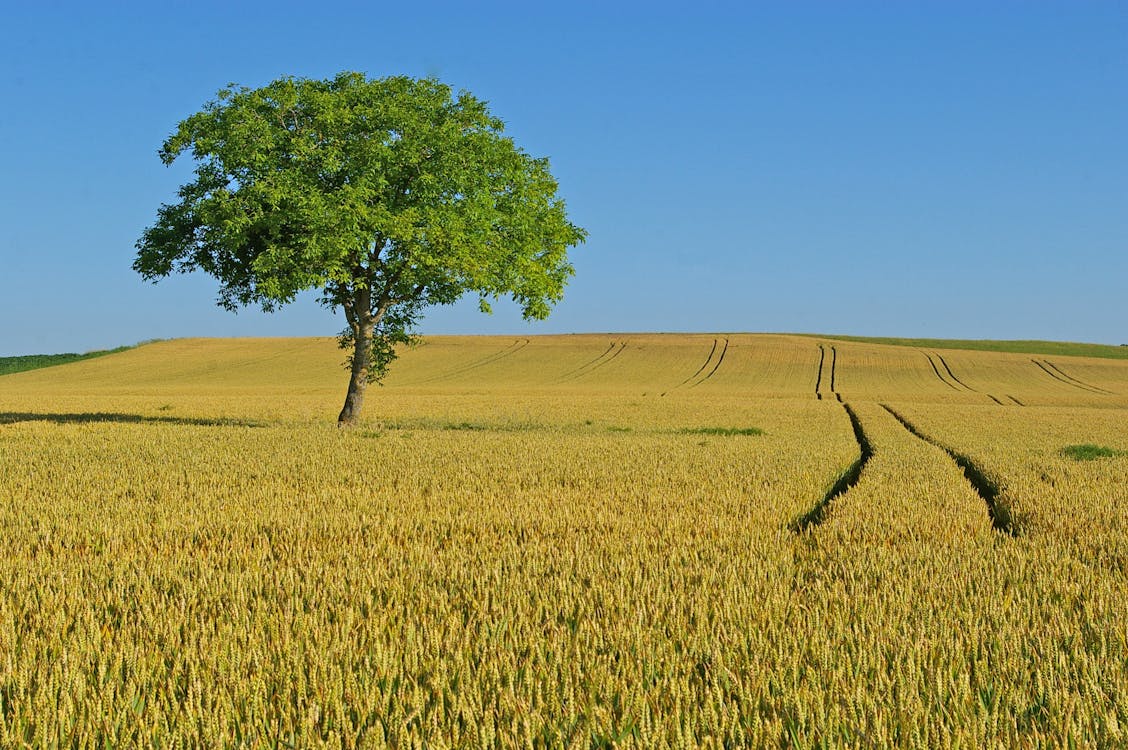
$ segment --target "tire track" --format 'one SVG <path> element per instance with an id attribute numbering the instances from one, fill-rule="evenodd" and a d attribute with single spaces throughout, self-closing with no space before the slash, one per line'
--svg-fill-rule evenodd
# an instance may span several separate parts
<path id="1" fill-rule="evenodd" d="M 837 354 L 836 347 L 832 346 L 831 347 L 830 390 L 839 403 L 844 403 L 842 396 L 836 389 L 836 368 Z"/>
<path id="2" fill-rule="evenodd" d="M 956 386 L 944 378 L 930 354 L 922 351 L 922 352 L 928 361 L 937 378 L 943 383 L 954 390 L 959 390 Z"/>
<path id="3" fill-rule="evenodd" d="M 937 352 L 928 353 L 924 352 L 934 372 L 940 380 L 950 387 L 958 391 L 961 387 L 968 392 L 985 396 L 998 405 L 1005 406 L 1006 404 L 994 395 L 983 392 L 967 384 L 956 376 L 947 361 Z M 937 360 L 948 377 L 945 378 L 936 364 Z"/>
<path id="4" fill-rule="evenodd" d="M 865 465 L 874 454 L 874 450 L 856 414 L 848 404 L 842 403 L 843 407 L 850 421 L 856 442 L 859 448 L 859 456 L 835 482 L 822 498 L 812 509 L 789 524 L 789 528 L 796 533 L 802 533 L 822 523 L 830 508 L 831 503 L 858 483 Z"/>
<path id="5" fill-rule="evenodd" d="M 969 391 L 979 393 L 979 391 L 969 386 L 958 378 L 954 374 L 944 358 L 938 353 L 933 353 L 940 362 L 946 372 L 951 379 L 953 381 Z"/>
<path id="6" fill-rule="evenodd" d="M 404 385 L 415 385 L 431 383 L 459 375 L 493 363 L 512 355 L 529 345 L 530 339 L 518 339 L 512 344 L 500 351 L 470 363 L 425 379 Z"/>
<path id="7" fill-rule="evenodd" d="M 709 364 L 712 359 L 717 347 L 718 339 L 714 338 L 712 347 L 705 361 L 697 371 L 677 385 L 675 388 L 680 387 L 691 381 L 699 375 Z"/>
<path id="8" fill-rule="evenodd" d="M 830 380 L 830 386 L 831 392 L 837 394 L 836 387 L 836 364 L 837 354 L 836 349 L 833 345 L 831 348 L 832 357 L 831 361 Z"/>
<path id="9" fill-rule="evenodd" d="M 618 343 L 618 349 L 608 357 L 604 358 L 606 354 L 593 361 L 589 367 L 580 371 L 569 377 L 557 381 L 558 383 L 573 382 L 605 366 L 622 354 L 627 345 L 626 341 Z M 616 345 L 612 343 L 612 348 Z"/>
<path id="10" fill-rule="evenodd" d="M 595 358 L 561 374 L 558 378 L 562 380 L 574 374 L 578 373 L 595 364 L 611 353 L 616 348 L 616 344 L 613 340 L 607 349 Z"/>
<path id="11" fill-rule="evenodd" d="M 882 408 L 895 418 L 906 430 L 919 439 L 942 450 L 959 466 L 968 482 L 985 503 L 993 526 L 997 530 L 1013 537 L 1019 533 L 1008 507 L 998 502 L 999 487 L 968 457 L 959 453 L 922 433 L 916 426 L 886 404 L 881 404 Z"/>
<path id="12" fill-rule="evenodd" d="M 1058 374 L 1041 362 L 1031 359 L 1030 361 L 1045 373 L 1057 381 L 1066 385 L 1093 393 L 1104 395 L 1108 395 L 1108 392 L 1097 389 L 1079 382 L 1073 382 Z"/>
<path id="13" fill-rule="evenodd" d="M 1018 399 L 1012 395 L 1007 394 L 1007 398 L 1009 399 L 1019 406 L 1025 406 L 1025 404 Z"/>
<path id="14" fill-rule="evenodd" d="M 1109 395 L 1115 395 L 1114 392 L 1090 384 L 1073 377 L 1064 372 L 1057 366 L 1048 360 L 1043 360 L 1044 363 L 1065 378 L 1074 383 Z"/>
<path id="15" fill-rule="evenodd" d="M 691 375 L 679 383 L 668 390 L 659 394 L 663 397 L 669 393 L 682 387 L 694 380 L 707 368 L 712 361 L 720 339 L 714 338 L 712 346 L 706 359 L 702 365 Z M 725 339 L 724 351 L 727 351 L 728 339 Z M 715 366 L 713 370 L 703 380 L 708 378 L 716 370 Z M 700 383 L 695 383 L 689 387 L 693 387 Z M 720 366 L 718 361 L 717 367 Z"/>
<path id="16" fill-rule="evenodd" d="M 814 397 L 818 398 L 821 403 L 822 397 L 822 362 L 827 359 L 827 351 L 819 343 L 819 374 L 818 378 L 814 379 Z"/>
<path id="17" fill-rule="evenodd" d="M 723 362 L 729 345 L 729 338 L 724 338 L 724 344 L 719 357 L 711 370 L 703 377 L 688 387 L 692 388 L 696 387 L 708 380 L 715 374 Z"/>
<path id="18" fill-rule="evenodd" d="M 980 391 L 966 384 L 956 376 L 944 358 L 937 352 L 935 355 L 951 379 L 969 391 L 986 396 L 1001 407 L 1007 405 L 994 395 Z"/>

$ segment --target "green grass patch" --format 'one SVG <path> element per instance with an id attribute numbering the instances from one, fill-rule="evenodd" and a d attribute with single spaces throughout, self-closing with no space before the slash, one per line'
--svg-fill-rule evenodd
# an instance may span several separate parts
<path id="1" fill-rule="evenodd" d="M 1113 457 L 1123 456 L 1127 452 L 1108 447 L 1094 444 L 1079 444 L 1066 446 L 1061 451 L 1062 455 L 1068 458 L 1079 461 L 1085 461 Z"/>
<path id="2" fill-rule="evenodd" d="M 83 353 L 46 354 L 0 357 L 0 376 L 10 374 L 77 362 L 131 350 L 142 344 L 123 346 L 107 350 L 100 350 Z"/>
<path id="3" fill-rule="evenodd" d="M 357 432 L 364 437 L 378 437 L 387 432 L 434 431 L 478 432 L 528 432 L 550 430 L 550 426 L 533 423 L 517 422 L 493 423 L 470 421 L 444 421 L 429 419 L 412 420 L 377 423 L 372 429 Z"/>
<path id="4" fill-rule="evenodd" d="M 754 427 L 737 428 L 715 427 L 701 427 L 699 428 L 686 428 L 678 431 L 682 434 L 722 436 L 755 436 L 764 434 L 762 429 Z"/>
<path id="5" fill-rule="evenodd" d="M 972 340 L 852 336 L 842 335 L 798 334 L 823 339 L 924 348 L 951 349 L 1066 356 L 1080 356 L 1128 360 L 1128 346 L 1121 346 L 1087 343 L 1042 341 L 1038 340 Z"/>
<path id="6" fill-rule="evenodd" d="M 442 426 L 442 429 L 452 431 L 491 431 L 498 430 L 499 426 L 476 422 L 462 421 L 463 422 L 449 423 Z"/>

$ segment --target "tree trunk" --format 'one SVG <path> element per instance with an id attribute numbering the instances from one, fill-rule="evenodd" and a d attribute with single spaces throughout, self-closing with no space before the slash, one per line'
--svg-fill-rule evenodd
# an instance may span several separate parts
<path id="1" fill-rule="evenodd" d="M 350 427 L 356 423 L 363 405 L 365 393 L 368 383 L 369 360 L 371 355 L 371 328 L 366 336 L 360 335 L 356 337 L 348 389 L 344 404 L 338 418 L 338 427 Z"/>
<path id="2" fill-rule="evenodd" d="M 351 427 L 356 423 L 363 405 L 371 365 L 373 333 L 377 320 L 372 314 L 370 306 L 370 293 L 368 289 L 357 290 L 351 313 L 348 317 L 354 340 L 354 351 L 352 356 L 349 386 L 344 404 L 338 418 L 338 428 Z"/>

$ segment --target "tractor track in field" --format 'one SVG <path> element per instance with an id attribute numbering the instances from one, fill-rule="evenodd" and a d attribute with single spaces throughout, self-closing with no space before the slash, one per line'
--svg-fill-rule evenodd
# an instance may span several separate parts
<path id="1" fill-rule="evenodd" d="M 826 378 L 829 384 L 829 388 L 830 394 L 834 396 L 839 403 L 844 403 L 842 396 L 836 389 L 836 370 L 837 352 L 834 346 L 829 347 L 831 355 L 830 359 L 829 372 Z M 826 368 L 826 347 L 822 344 L 818 345 L 820 354 L 818 366 L 818 371 L 815 389 L 816 399 L 823 400 L 822 385 Z"/>
<path id="2" fill-rule="evenodd" d="M 911 434 L 921 440 L 943 451 L 959 466 L 968 482 L 986 505 L 992 525 L 996 530 L 1011 536 L 1017 536 L 1017 531 L 1008 509 L 998 502 L 999 488 L 970 458 L 929 437 L 923 433 L 911 422 L 886 404 L 881 404 L 882 408 L 892 416 Z"/>
<path id="3" fill-rule="evenodd" d="M 715 354 L 718 343 L 718 339 L 715 338 L 712 343 L 712 347 L 704 363 L 690 376 L 674 387 L 680 387 L 688 383 L 698 376 L 709 364 Z"/>
<path id="4" fill-rule="evenodd" d="M 614 351 L 617 343 L 613 341 L 609 344 L 608 348 L 596 357 L 584 363 L 579 366 L 565 372 L 558 376 L 558 381 L 565 379 L 572 375 L 576 374 L 596 364 Z"/>
<path id="5" fill-rule="evenodd" d="M 939 353 L 934 353 L 937 359 L 938 359 L 950 378 L 956 383 L 969 391 L 979 393 L 976 389 L 972 388 L 962 381 L 955 375 L 946 361 Z"/>
<path id="6" fill-rule="evenodd" d="M 1100 392 L 1110 395 L 1115 395 L 1114 392 L 1085 382 L 1069 375 L 1056 365 L 1048 360 L 1042 360 L 1046 365 L 1068 380 L 1074 383 L 1091 389 Z"/>
<path id="7" fill-rule="evenodd" d="M 1102 395 L 1109 395 L 1110 392 L 1083 383 L 1070 378 L 1062 373 L 1046 361 L 1040 362 L 1034 359 L 1029 360 L 1043 372 L 1058 382 L 1075 388 Z"/>
<path id="8" fill-rule="evenodd" d="M 513 355 L 530 344 L 530 339 L 516 339 L 514 343 L 499 351 L 462 366 L 447 371 L 407 385 L 417 385 L 435 382 L 450 378 L 489 365 Z"/>
<path id="9" fill-rule="evenodd" d="M 820 344 L 818 345 L 819 353 L 819 357 L 817 377 L 815 388 L 815 392 L 817 400 L 822 400 L 821 386 L 822 380 L 822 375 L 825 357 L 825 348 Z"/>
<path id="10" fill-rule="evenodd" d="M 957 391 L 961 388 L 968 392 L 985 396 L 998 405 L 1005 407 L 1006 403 L 990 393 L 986 393 L 968 385 L 957 376 L 944 358 L 937 352 L 923 352 L 927 358 L 936 376 L 947 385 Z M 946 379 L 942 373 L 940 368 L 948 375 Z M 941 363 L 939 368 L 935 362 Z"/>
<path id="11" fill-rule="evenodd" d="M 729 346 L 729 339 L 725 338 L 721 352 L 716 362 L 711 370 L 703 377 L 690 385 L 689 387 L 692 388 L 696 387 L 708 380 L 715 374 L 723 362 Z"/>
<path id="12" fill-rule="evenodd" d="M 938 379 L 947 386 L 955 390 L 959 390 L 957 386 L 945 379 L 930 354 L 926 352 L 922 352 L 928 361 L 933 371 Z"/>
<path id="13" fill-rule="evenodd" d="M 690 376 L 668 390 L 659 395 L 663 397 L 673 391 L 686 386 L 693 389 L 713 376 L 719 368 L 725 357 L 729 344 L 729 338 L 723 338 L 723 344 L 720 355 L 714 363 L 713 359 L 722 338 L 714 338 L 710 351 L 704 363 Z M 713 368 L 708 373 L 698 379 L 712 362 Z"/>
<path id="14" fill-rule="evenodd" d="M 1007 394 L 1007 398 L 1009 399 L 1019 406 L 1025 406 L 1025 404 L 1018 399 L 1012 395 Z"/>
<path id="15" fill-rule="evenodd" d="M 831 363 L 829 385 L 831 392 L 837 396 L 836 385 L 836 364 L 837 354 L 835 346 L 831 346 Z"/>
<path id="16" fill-rule="evenodd" d="M 863 469 L 874 454 L 874 450 L 855 412 L 846 402 L 841 403 L 850 421 L 854 436 L 859 448 L 859 457 L 841 474 L 819 502 L 812 509 L 789 524 L 789 528 L 796 533 L 802 533 L 823 522 L 834 500 L 855 486 L 859 482 Z"/>
<path id="17" fill-rule="evenodd" d="M 591 362 L 557 381 L 559 383 L 573 382 L 588 375 L 605 366 L 620 356 L 627 346 L 628 341 L 622 341 L 617 344 L 612 343 L 611 349 L 618 347 L 612 354 L 610 349 L 602 355 Z M 610 352 L 610 356 L 606 355 Z"/>
<path id="18" fill-rule="evenodd" d="M 836 384 L 836 372 L 837 352 L 836 347 L 831 346 L 830 385 L 831 392 L 839 403 L 843 403 L 845 406 L 842 395 L 837 391 Z M 848 410 L 851 414 L 852 414 L 852 411 Z"/>

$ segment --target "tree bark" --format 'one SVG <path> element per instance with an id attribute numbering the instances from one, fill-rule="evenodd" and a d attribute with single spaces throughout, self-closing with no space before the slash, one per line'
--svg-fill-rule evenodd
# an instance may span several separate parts
<path id="1" fill-rule="evenodd" d="M 351 310 L 346 309 L 346 317 L 353 331 L 354 351 L 352 356 L 349 386 L 343 407 L 338 418 L 338 428 L 351 427 L 357 422 L 363 404 L 371 366 L 373 333 L 377 321 L 372 312 L 370 291 L 366 288 L 359 290 L 355 293 Z"/>

